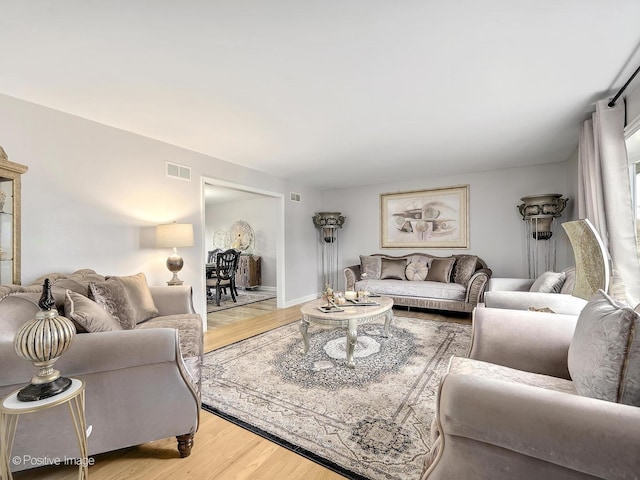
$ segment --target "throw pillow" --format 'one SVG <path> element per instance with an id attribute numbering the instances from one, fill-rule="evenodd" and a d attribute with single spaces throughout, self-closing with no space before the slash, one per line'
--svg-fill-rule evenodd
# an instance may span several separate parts
<path id="1" fill-rule="evenodd" d="M 555 293 L 559 293 L 561 289 L 566 277 L 564 272 L 557 272 L 547 271 L 540 275 L 534 282 L 530 288 L 530 292 Z"/>
<path id="2" fill-rule="evenodd" d="M 105 310 L 95 302 L 84 296 L 71 290 L 67 290 L 64 304 L 65 316 L 75 322 L 78 332 L 91 332 L 89 333 L 123 330 L 121 324 Z"/>
<path id="3" fill-rule="evenodd" d="M 447 258 L 435 258 L 433 259 L 426 278 L 427 281 L 433 281 L 445 283 L 450 283 L 451 274 L 455 260 L 455 257 L 449 257 Z"/>
<path id="4" fill-rule="evenodd" d="M 455 261 L 453 275 L 452 277 L 455 283 L 466 286 L 476 270 L 477 260 L 477 256 L 473 255 L 459 255 Z"/>
<path id="5" fill-rule="evenodd" d="M 407 266 L 405 270 L 405 275 L 408 280 L 417 281 L 422 281 L 426 279 L 428 271 L 428 268 L 426 264 L 421 262 L 410 262 Z"/>
<path id="6" fill-rule="evenodd" d="M 380 279 L 381 271 L 381 256 L 366 256 L 360 255 L 361 269 L 361 273 L 366 273 L 369 280 L 376 280 Z"/>
<path id="7" fill-rule="evenodd" d="M 640 317 L 633 309 L 617 302 L 601 290 L 597 291 L 580 313 L 568 355 L 568 364 L 570 375 L 579 394 L 604 400 L 640 406 L 640 337 Z"/>
<path id="8" fill-rule="evenodd" d="M 393 259 L 381 258 L 381 270 L 380 279 L 389 279 L 406 280 L 405 271 L 407 264 L 406 259 Z"/>
<path id="9" fill-rule="evenodd" d="M 132 329 L 136 326 L 135 317 L 135 313 L 124 288 L 121 283 L 112 279 L 102 282 L 90 282 L 89 286 L 90 294 L 90 298 L 103 308 L 120 323 L 123 329 L 128 330 Z"/>
<path id="10" fill-rule="evenodd" d="M 155 305 L 150 291 L 144 273 L 140 273 L 130 276 L 117 276 L 107 277 L 107 280 L 113 280 L 119 282 L 124 288 L 134 312 L 135 320 L 135 324 L 137 324 L 158 316 L 159 312 Z"/>

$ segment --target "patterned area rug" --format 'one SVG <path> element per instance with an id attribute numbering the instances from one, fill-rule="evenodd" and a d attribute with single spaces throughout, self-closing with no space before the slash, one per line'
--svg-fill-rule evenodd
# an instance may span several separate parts
<path id="1" fill-rule="evenodd" d="M 410 480 L 419 478 L 426 453 L 430 446 L 430 429 L 439 382 L 452 355 L 466 356 L 470 343 L 470 326 L 396 316 L 391 325 L 392 338 L 384 337 L 383 323 L 360 326 L 355 356 L 356 369 L 346 367 L 345 352 L 346 348 L 345 329 L 328 329 L 313 324 L 309 327 L 310 347 L 307 356 L 301 355 L 302 341 L 298 323 L 287 325 L 207 354 L 204 358 L 202 394 L 203 407 L 353 479 L 385 479 Z"/>
<path id="2" fill-rule="evenodd" d="M 236 307 L 253 303 L 274 298 L 276 297 L 275 292 L 242 290 L 240 288 L 236 297 L 237 302 L 234 302 L 229 294 L 225 295 L 223 294 L 221 298 L 220 306 L 216 305 L 215 299 L 207 299 L 207 313 L 210 313 Z"/>

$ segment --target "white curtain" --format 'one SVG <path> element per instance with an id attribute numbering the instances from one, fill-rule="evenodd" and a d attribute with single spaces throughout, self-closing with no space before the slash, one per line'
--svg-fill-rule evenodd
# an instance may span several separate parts
<path id="1" fill-rule="evenodd" d="M 633 206 L 626 146 L 624 137 L 625 107 L 622 99 L 613 107 L 608 106 L 608 98 L 597 102 L 595 112 L 590 120 L 585 121 L 581 133 L 578 156 L 579 179 L 578 198 L 578 218 L 588 218 L 598 231 L 610 253 L 613 267 L 621 277 L 625 286 L 627 299 L 630 305 L 634 306 L 640 302 L 640 265 L 637 252 Z"/>

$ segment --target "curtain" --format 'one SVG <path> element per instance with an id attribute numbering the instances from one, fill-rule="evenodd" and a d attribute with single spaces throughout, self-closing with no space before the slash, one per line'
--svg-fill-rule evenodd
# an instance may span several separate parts
<path id="1" fill-rule="evenodd" d="M 620 276 L 625 287 L 627 300 L 632 307 L 640 302 L 640 265 L 637 252 L 634 217 L 627 153 L 624 136 L 625 114 L 624 102 L 620 101 L 613 107 L 607 106 L 609 99 L 603 99 L 596 103 L 596 110 L 591 119 L 586 121 L 582 127 L 579 145 L 578 158 L 579 181 L 578 186 L 578 214 L 580 218 L 588 218 L 597 230 L 611 255 L 612 267 Z"/>

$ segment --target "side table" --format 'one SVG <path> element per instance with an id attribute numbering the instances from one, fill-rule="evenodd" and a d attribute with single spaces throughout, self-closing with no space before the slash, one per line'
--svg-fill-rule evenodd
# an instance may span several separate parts
<path id="1" fill-rule="evenodd" d="M 72 384 L 65 392 L 42 400 L 27 402 L 22 402 L 17 399 L 18 390 L 3 398 L 0 404 L 0 480 L 12 480 L 11 465 L 11 453 L 19 416 L 25 414 L 36 412 L 67 403 L 74 426 L 80 451 L 78 480 L 88 479 L 88 463 L 85 412 L 85 383 L 79 379 L 72 379 Z M 63 459 L 47 459 L 49 464 L 63 464 Z"/>

